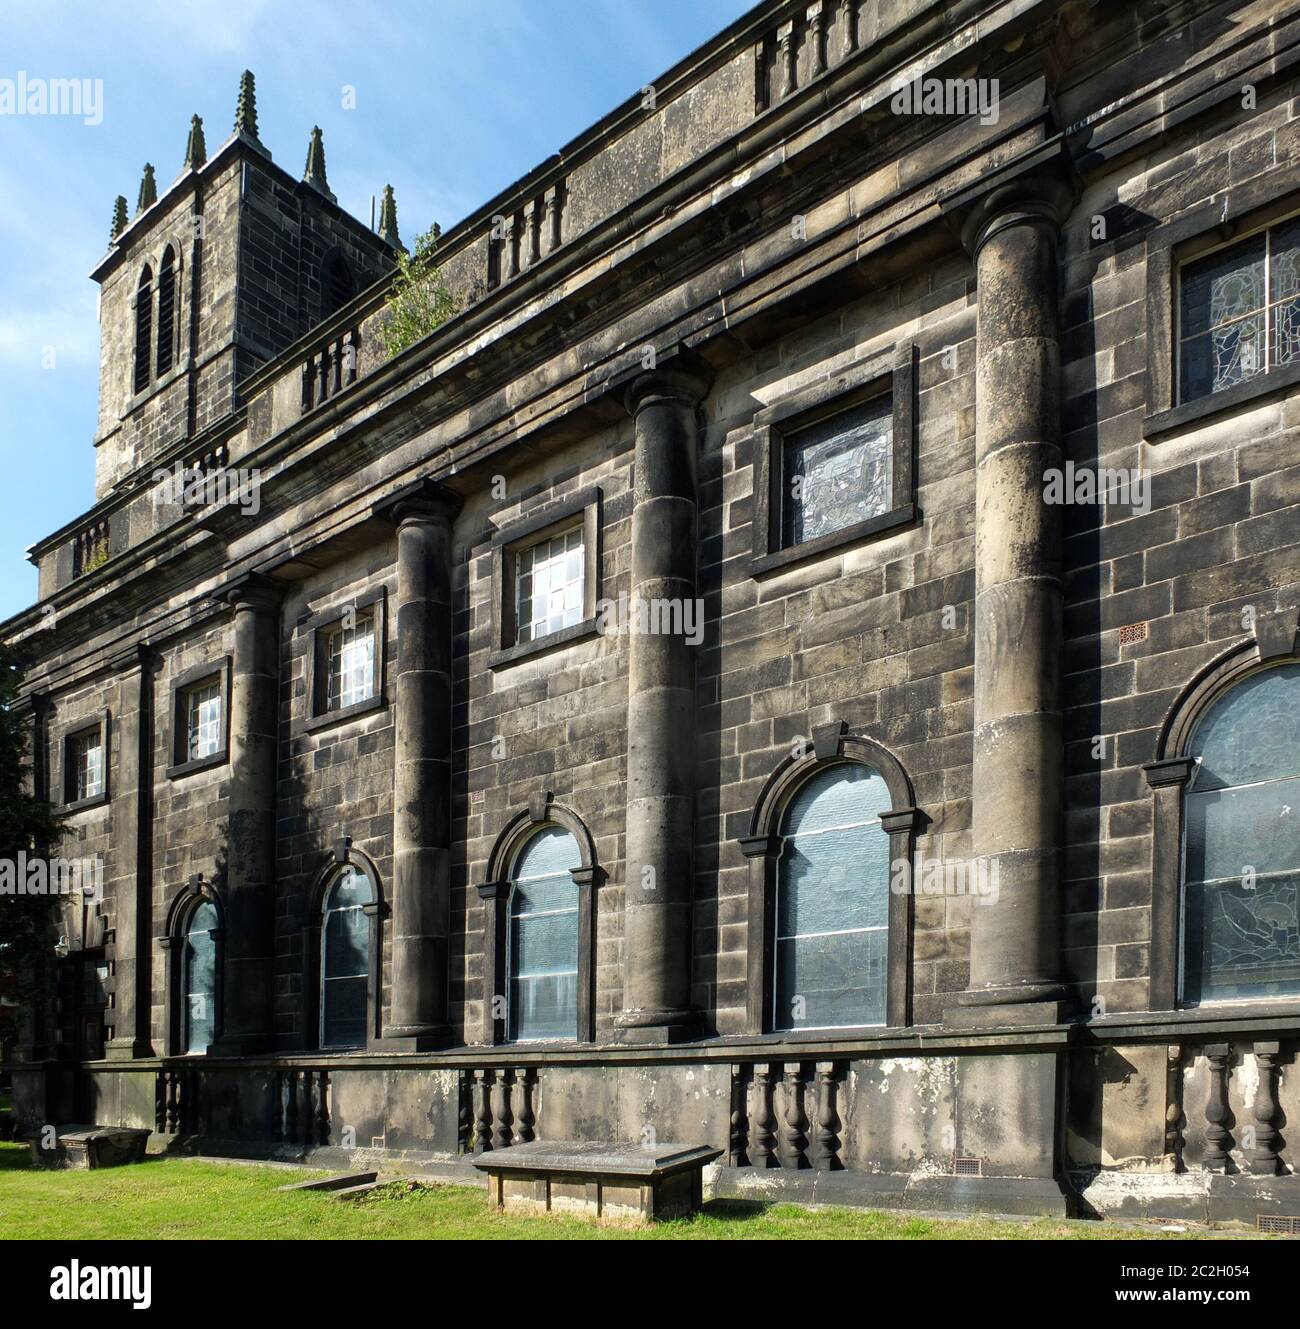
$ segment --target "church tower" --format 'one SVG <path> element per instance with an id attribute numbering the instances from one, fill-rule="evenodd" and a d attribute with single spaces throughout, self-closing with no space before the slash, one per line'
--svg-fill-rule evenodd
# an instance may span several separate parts
<path id="1" fill-rule="evenodd" d="M 98 500 L 202 449 L 209 438 L 215 446 L 241 404 L 241 386 L 250 376 L 392 268 L 400 244 L 395 230 L 374 232 L 340 208 L 328 185 L 322 131 L 314 127 L 301 180 L 277 165 L 259 138 L 254 77 L 246 70 L 241 79 L 233 130 L 209 157 L 202 119 L 192 118 L 180 175 L 160 193 L 152 164 L 146 164 L 131 217 L 124 196 L 114 202 L 110 249 L 91 274 L 100 285 L 101 352 L 96 481 Z"/>

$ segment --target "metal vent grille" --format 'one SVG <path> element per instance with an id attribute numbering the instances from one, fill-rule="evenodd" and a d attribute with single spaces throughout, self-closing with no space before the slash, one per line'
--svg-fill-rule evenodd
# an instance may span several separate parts
<path id="1" fill-rule="evenodd" d="M 1257 1229 L 1262 1232 L 1291 1235 L 1300 1235 L 1300 1216 L 1268 1215 L 1257 1215 Z"/>
<path id="2" fill-rule="evenodd" d="M 953 1174 L 957 1176 L 982 1176 L 982 1159 L 970 1157 L 955 1157 L 953 1163 Z"/>
<path id="3" fill-rule="evenodd" d="M 1148 636 L 1148 625 L 1145 621 L 1137 623 L 1121 626 L 1119 630 L 1119 645 L 1125 645 L 1145 641 Z"/>

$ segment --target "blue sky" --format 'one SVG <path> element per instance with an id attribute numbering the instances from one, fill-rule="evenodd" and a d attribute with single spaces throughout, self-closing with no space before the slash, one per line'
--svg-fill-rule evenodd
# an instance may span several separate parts
<path id="1" fill-rule="evenodd" d="M 300 174 L 312 125 L 323 128 L 330 184 L 342 206 L 368 221 L 371 195 L 393 183 L 405 239 L 435 220 L 448 227 L 750 8 L 753 0 L 194 0 L 132 0 L 128 3 L 7 0 L 0 40 L 0 78 L 87 78 L 103 80 L 103 123 L 91 126 L 69 117 L 0 115 L 0 315 L 0 620 L 35 601 L 36 571 L 25 559 L 25 548 L 89 508 L 93 500 L 98 348 L 96 286 L 86 275 L 106 250 L 113 198 L 123 193 L 133 210 L 144 161 L 153 162 L 161 190 L 180 173 L 191 114 L 202 115 L 210 150 L 225 138 L 232 126 L 240 72 L 247 66 L 256 74 L 260 137 L 283 167 Z M 356 88 L 356 109 L 343 109 L 344 85 Z"/>

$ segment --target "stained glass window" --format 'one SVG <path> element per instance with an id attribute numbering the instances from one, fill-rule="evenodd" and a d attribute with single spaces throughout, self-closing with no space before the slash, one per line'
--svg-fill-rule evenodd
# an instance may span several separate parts
<path id="1" fill-rule="evenodd" d="M 356 1047 L 365 1045 L 370 963 L 370 919 L 363 908 L 374 902 L 374 890 L 366 874 L 350 866 L 341 870 L 326 898 L 322 931 L 321 1045 L 325 1047 Z"/>
<path id="2" fill-rule="evenodd" d="M 216 908 L 210 901 L 204 901 L 196 908 L 191 916 L 185 940 L 184 959 L 185 1019 L 185 1048 L 187 1053 L 205 1053 L 213 1041 L 215 1022 L 215 988 L 216 944 L 212 933 L 219 923 Z"/>
<path id="3" fill-rule="evenodd" d="M 515 557 L 515 600 L 518 643 L 529 642 L 582 622 L 585 590 L 585 560 L 583 527 L 576 527 L 518 551 Z"/>
<path id="4" fill-rule="evenodd" d="M 326 645 L 327 694 L 326 698 L 327 710 L 343 709 L 368 700 L 376 694 L 376 647 L 375 620 L 371 614 L 359 615 L 351 625 L 341 624 L 328 633 Z"/>
<path id="5" fill-rule="evenodd" d="M 888 912 L 890 885 L 889 838 L 879 818 L 892 804 L 884 779 L 875 771 L 862 765 L 845 763 L 823 769 L 800 787 L 785 814 L 776 906 L 773 1028 L 777 1030 L 879 1025 L 886 1019 Z"/>
<path id="6" fill-rule="evenodd" d="M 1187 264 L 1181 269 L 1180 352 L 1180 399 L 1190 401 L 1245 382 L 1272 369 L 1300 361 L 1300 221 L 1296 219 Z"/>
<path id="7" fill-rule="evenodd" d="M 515 865 L 509 911 L 509 1038 L 518 1041 L 576 1038 L 577 1030 L 578 940 L 578 890 L 570 871 L 582 865 L 577 842 L 571 834 L 558 827 L 548 827 L 529 839 Z"/>
<path id="8" fill-rule="evenodd" d="M 1185 1003 L 1300 994 L 1300 665 L 1286 665 L 1257 673 L 1228 692 L 1203 718 L 1188 753 L 1198 762 L 1186 795 L 1184 861 L 1183 996 Z"/>
<path id="9" fill-rule="evenodd" d="M 187 760 L 199 760 L 214 755 L 219 751 L 221 735 L 221 690 L 219 680 L 212 679 L 189 690 L 186 694 L 185 703 L 187 734 Z"/>
<path id="10" fill-rule="evenodd" d="M 891 506 L 893 433 L 891 396 L 885 395 L 787 435 L 783 442 L 782 543 L 787 547 L 837 532 L 888 512 Z"/>

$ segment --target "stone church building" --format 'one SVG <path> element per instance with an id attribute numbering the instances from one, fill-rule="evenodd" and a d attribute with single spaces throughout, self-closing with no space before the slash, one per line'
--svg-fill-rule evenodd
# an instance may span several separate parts
<path id="1" fill-rule="evenodd" d="M 32 654 L 25 685 L 38 787 L 68 814 L 61 856 L 102 864 L 103 889 L 66 897 L 47 992 L 14 1056 L 15 1105 L 23 1124 L 90 1122 L 151 1128 L 154 1148 L 365 1163 L 465 1178 L 476 1155 L 530 1141 L 671 1142 L 720 1148 L 714 1193 L 952 1210 L 1158 1215 L 1300 1225 L 1300 918 L 1300 5 L 1282 0 L 766 0 L 438 239 L 437 260 L 455 316 L 389 355 L 399 231 L 391 192 L 374 230 L 336 205 L 317 131 L 301 179 L 262 146 L 247 74 L 232 134 L 209 154 L 197 121 L 179 177 L 160 191 L 148 169 L 135 216 L 119 203 L 99 282 L 102 348 L 94 507 L 34 547 L 40 602 L 0 628 Z"/>

